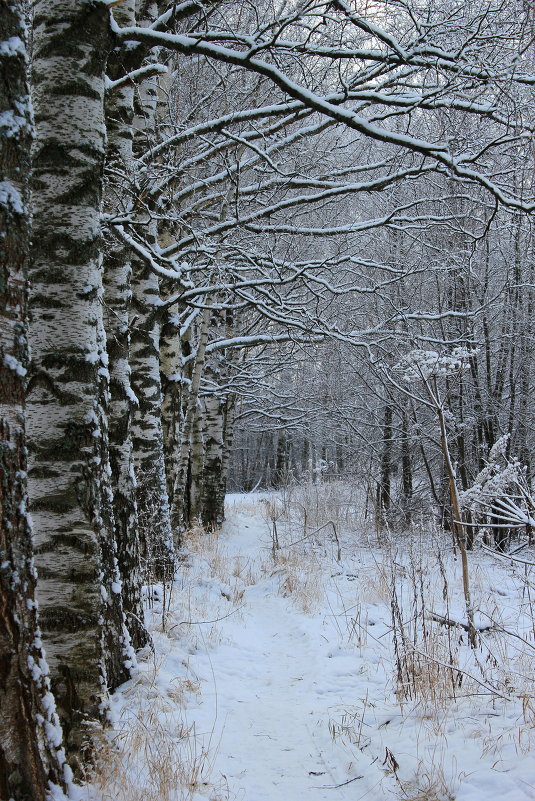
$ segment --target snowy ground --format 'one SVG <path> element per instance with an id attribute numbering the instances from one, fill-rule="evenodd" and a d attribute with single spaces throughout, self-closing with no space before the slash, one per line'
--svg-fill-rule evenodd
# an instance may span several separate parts
<path id="1" fill-rule="evenodd" d="M 413 801 L 524 801 L 535 798 L 535 711 L 533 679 L 534 651 L 530 567 L 499 560 L 488 554 L 471 555 L 473 589 L 480 624 L 495 627 L 482 635 L 477 652 L 467 647 L 465 630 L 431 621 L 432 612 L 462 620 L 459 569 L 447 540 L 424 531 L 381 541 L 338 521 L 341 561 L 331 525 L 311 537 L 314 524 L 310 515 L 305 529 L 296 511 L 267 495 L 229 496 L 227 523 L 218 537 L 194 531 L 166 613 L 161 592 L 149 611 L 155 649 L 142 652 L 137 676 L 114 696 L 115 735 L 105 753 L 102 780 L 87 788 L 88 799 L 122 801 L 207 801 L 348 801 L 398 799 Z M 281 548 L 273 552 L 273 521 Z"/>

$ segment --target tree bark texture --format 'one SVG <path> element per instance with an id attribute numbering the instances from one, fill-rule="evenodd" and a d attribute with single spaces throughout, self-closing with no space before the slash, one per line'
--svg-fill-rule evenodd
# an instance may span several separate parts
<path id="1" fill-rule="evenodd" d="M 151 577 L 161 581 L 171 578 L 174 567 L 174 550 L 165 473 L 161 411 L 162 402 L 159 355 L 160 331 L 161 327 L 158 310 L 159 296 L 159 278 L 139 259 L 133 258 L 133 296 L 131 316 L 132 343 L 131 348 L 132 385 L 139 404 L 134 410 L 132 431 L 134 454 L 134 462 L 138 483 L 137 493 L 140 530 L 142 534 L 142 554 Z"/>
<path id="2" fill-rule="evenodd" d="M 185 409 L 181 435 L 180 447 L 176 466 L 172 508 L 172 519 L 173 525 L 179 532 L 189 521 L 189 509 L 190 505 L 188 495 L 189 491 L 188 470 L 190 461 L 193 430 L 196 417 L 198 413 L 197 407 L 201 380 L 204 369 L 206 348 L 208 341 L 210 318 L 210 308 L 204 308 L 199 325 L 198 338 L 191 378 L 188 391 L 184 390 L 185 400 Z"/>
<path id="3" fill-rule="evenodd" d="M 104 70 L 109 46 L 109 12 L 103 4 L 68 0 L 36 0 L 34 24 L 34 69 L 36 137 L 33 159 L 34 246 L 31 270 L 32 366 L 28 392 L 28 435 L 30 450 L 30 493 L 36 528 L 36 559 L 40 577 L 39 592 L 41 620 L 59 710 L 72 748 L 81 750 L 87 735 L 87 723 L 99 719 L 105 711 L 107 691 L 128 678 L 133 653 L 124 621 L 114 530 L 107 435 L 108 365 L 103 326 L 100 218 L 105 147 Z"/>
<path id="4" fill-rule="evenodd" d="M 139 404 L 133 411 L 133 425 L 132 429 L 134 465 L 138 482 L 137 494 L 142 556 L 144 560 L 147 580 L 170 580 L 174 571 L 174 550 L 169 499 L 166 482 L 162 422 L 162 395 L 160 375 L 160 351 L 161 319 L 159 278 L 146 263 L 134 254 L 132 261 L 131 355 L 132 385 Z M 137 89 L 134 104 L 134 154 L 142 154 L 146 149 L 156 122 L 158 81 L 153 76 L 141 82 Z M 154 211 L 151 205 L 142 207 L 138 202 L 136 223 L 140 228 L 145 239 L 152 246 L 157 245 L 157 220 L 151 216 Z M 141 25 L 148 25 L 158 16 L 159 4 L 155 2 L 144 3 L 136 0 L 136 12 Z M 143 197 L 147 187 L 141 183 L 137 187 L 138 198 Z"/>
<path id="5" fill-rule="evenodd" d="M 183 367 L 183 357 L 189 355 L 191 350 L 188 330 L 181 338 L 181 330 L 178 303 L 168 310 L 162 327 L 160 341 L 160 361 L 162 396 L 162 421 L 167 488 L 170 504 L 172 505 L 181 432 L 183 424 L 183 384 L 190 380 L 190 376 L 185 374 Z M 171 291 L 176 290 L 176 286 L 172 286 Z"/>
<path id="6" fill-rule="evenodd" d="M 203 397 L 204 413 L 204 459 L 203 482 L 202 516 L 203 524 L 210 528 L 217 528 L 223 521 L 223 511 L 220 501 L 220 492 L 224 447 L 226 397 L 218 387 L 226 373 L 223 356 L 217 353 L 212 355 L 205 368 L 206 377 L 209 383 L 214 389 Z"/>
<path id="7" fill-rule="evenodd" d="M 225 510 L 225 498 L 227 487 L 228 470 L 233 438 L 236 398 L 232 395 L 228 395 L 221 406 L 221 450 L 217 449 L 215 463 L 210 460 L 210 447 L 207 439 L 207 462 L 205 470 L 208 469 L 209 474 L 208 481 L 205 476 L 204 489 L 203 518 L 205 525 L 218 526 L 223 523 Z"/>
<path id="8" fill-rule="evenodd" d="M 202 521 L 204 524 L 203 487 L 205 460 L 205 422 L 203 405 L 199 403 L 192 428 L 190 457 L 187 486 L 185 491 L 187 495 L 186 504 L 184 508 L 184 518 L 187 525 L 193 525 Z"/>
<path id="9" fill-rule="evenodd" d="M 111 235 L 108 240 L 104 260 L 104 310 L 110 378 L 109 429 L 109 448 L 114 506 L 115 531 L 122 584 L 122 596 L 127 625 L 134 648 L 140 648 L 147 643 L 147 633 L 144 626 L 141 594 L 142 578 L 138 522 L 131 427 L 132 413 L 138 402 L 131 386 L 129 313 L 131 298 L 131 250 L 122 240 Z M 104 198 L 104 209 L 110 213 L 126 213 L 131 210 L 134 178 L 130 173 L 132 168 L 134 101 L 134 87 L 130 81 L 107 94 L 105 110 L 108 136 L 106 180 Z M 108 64 L 108 75 L 112 81 L 120 79 L 130 66 L 125 49 L 112 52 Z M 122 25 L 135 25 L 135 0 L 124 0 L 112 10 L 116 21 Z"/>
<path id="10" fill-rule="evenodd" d="M 27 278 L 30 233 L 28 193 L 29 161 L 32 131 L 31 111 L 26 72 L 27 68 L 26 35 L 23 4 L 17 0 L 0 0 L 0 180 L 0 348 L 0 798 L 18 801 L 44 801 L 49 782 L 64 785 L 65 758 L 61 731 L 49 685 L 48 668 L 41 645 L 35 598 L 36 574 L 33 561 L 31 523 L 28 511 L 24 398 L 28 358 L 27 341 Z"/>
<path id="11" fill-rule="evenodd" d="M 392 445 L 393 447 L 392 433 L 393 411 L 391 403 L 387 402 L 384 408 L 383 421 L 383 437 L 380 464 L 380 479 L 377 494 L 378 518 L 381 526 L 385 524 L 387 515 L 391 502 L 391 482 L 392 460 Z"/>

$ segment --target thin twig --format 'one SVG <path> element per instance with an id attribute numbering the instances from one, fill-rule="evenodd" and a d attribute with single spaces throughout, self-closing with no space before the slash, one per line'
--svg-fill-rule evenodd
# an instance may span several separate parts
<path id="1" fill-rule="evenodd" d="M 417 654 L 429 660 L 429 661 L 451 670 L 455 671 L 464 675 L 473 680 L 492 694 L 496 695 L 504 700 L 510 701 L 511 697 L 505 696 L 493 687 L 484 683 L 471 674 L 457 666 L 444 662 L 421 651 L 413 647 L 411 647 L 412 652 Z"/>
<path id="2" fill-rule="evenodd" d="M 242 605 L 231 611 L 227 614 L 223 616 L 216 619 L 211 620 L 193 621 L 181 621 L 175 624 L 170 630 L 171 631 L 175 628 L 181 625 L 192 625 L 211 624 L 219 622 L 229 617 L 244 608 L 246 604 L 242 604 Z"/>
<path id="3" fill-rule="evenodd" d="M 360 775 L 339 784 L 335 785 L 324 785 L 320 786 L 320 789 L 336 789 L 349 784 L 359 779 L 363 779 L 363 775 Z"/>
<path id="4" fill-rule="evenodd" d="M 506 559 L 506 560 L 515 562 L 526 565 L 535 567 L 535 562 L 532 562 L 525 560 L 520 559 L 509 554 L 503 553 L 498 552 L 488 547 L 481 543 L 481 547 L 492 555 L 498 557 Z"/>

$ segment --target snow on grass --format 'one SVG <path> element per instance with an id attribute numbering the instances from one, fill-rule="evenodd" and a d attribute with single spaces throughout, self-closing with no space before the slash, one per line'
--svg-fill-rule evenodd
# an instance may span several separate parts
<path id="1" fill-rule="evenodd" d="M 469 648 L 464 619 L 460 566 L 452 553 L 451 539 L 421 524 L 408 534 L 370 533 L 358 496 L 328 484 L 324 489 L 309 487 L 292 493 L 228 496 L 227 521 L 219 536 L 196 529 L 189 534 L 169 605 L 167 592 L 152 592 L 148 618 L 154 645 L 140 653 L 138 674 L 113 696 L 114 728 L 104 752 L 100 774 L 87 789 L 91 801 L 183 800 L 290 801 L 349 801 L 395 799 L 414 801 L 477 801 L 489 798 L 511 801 L 535 800 L 535 710 L 533 668 L 535 652 L 533 604 L 535 590 L 533 568 L 515 565 L 481 552 L 470 554 L 476 623 L 482 629 L 477 650 Z"/>

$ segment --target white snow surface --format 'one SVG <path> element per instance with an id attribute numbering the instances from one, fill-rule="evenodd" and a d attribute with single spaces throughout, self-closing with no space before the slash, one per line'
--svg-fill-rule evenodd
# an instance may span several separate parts
<path id="1" fill-rule="evenodd" d="M 342 558 L 337 562 L 337 548 L 328 529 L 291 546 L 303 531 L 276 523 L 281 547 L 273 558 L 269 492 L 228 497 L 226 522 L 220 535 L 197 534 L 189 538 L 163 627 L 162 614 L 169 597 L 162 587 L 147 588 L 146 597 L 152 601 L 146 615 L 154 643 L 139 654 L 137 673 L 112 698 L 114 757 L 121 765 L 103 787 L 98 781 L 84 789 L 91 800 L 120 799 L 275 801 L 380 801 L 391 798 L 412 801 L 525 801 L 535 798 L 535 716 L 533 696 L 533 631 L 527 614 L 525 588 L 510 564 L 485 553 L 471 554 L 477 625 L 487 625 L 490 618 L 519 636 L 483 632 L 477 653 L 470 650 L 464 630 L 426 621 L 436 638 L 426 642 L 410 621 L 417 604 L 409 589 L 416 586 L 426 607 L 453 620 L 464 620 L 460 570 L 446 537 L 395 539 L 386 550 L 373 534 L 339 530 Z M 420 676 L 441 674 L 443 690 L 422 694 L 400 691 L 396 670 L 391 610 L 393 586 Z M 440 570 L 432 571 L 434 546 L 441 549 L 451 597 L 445 607 Z M 417 653 L 425 647 L 447 665 L 452 658 L 469 676 L 438 667 Z M 154 789 L 155 775 L 171 774 L 176 786 Z M 128 735 L 137 728 L 147 735 L 144 747 Z M 509 667 L 502 671 L 493 664 L 507 654 Z M 448 683 L 455 676 L 455 690 Z"/>

